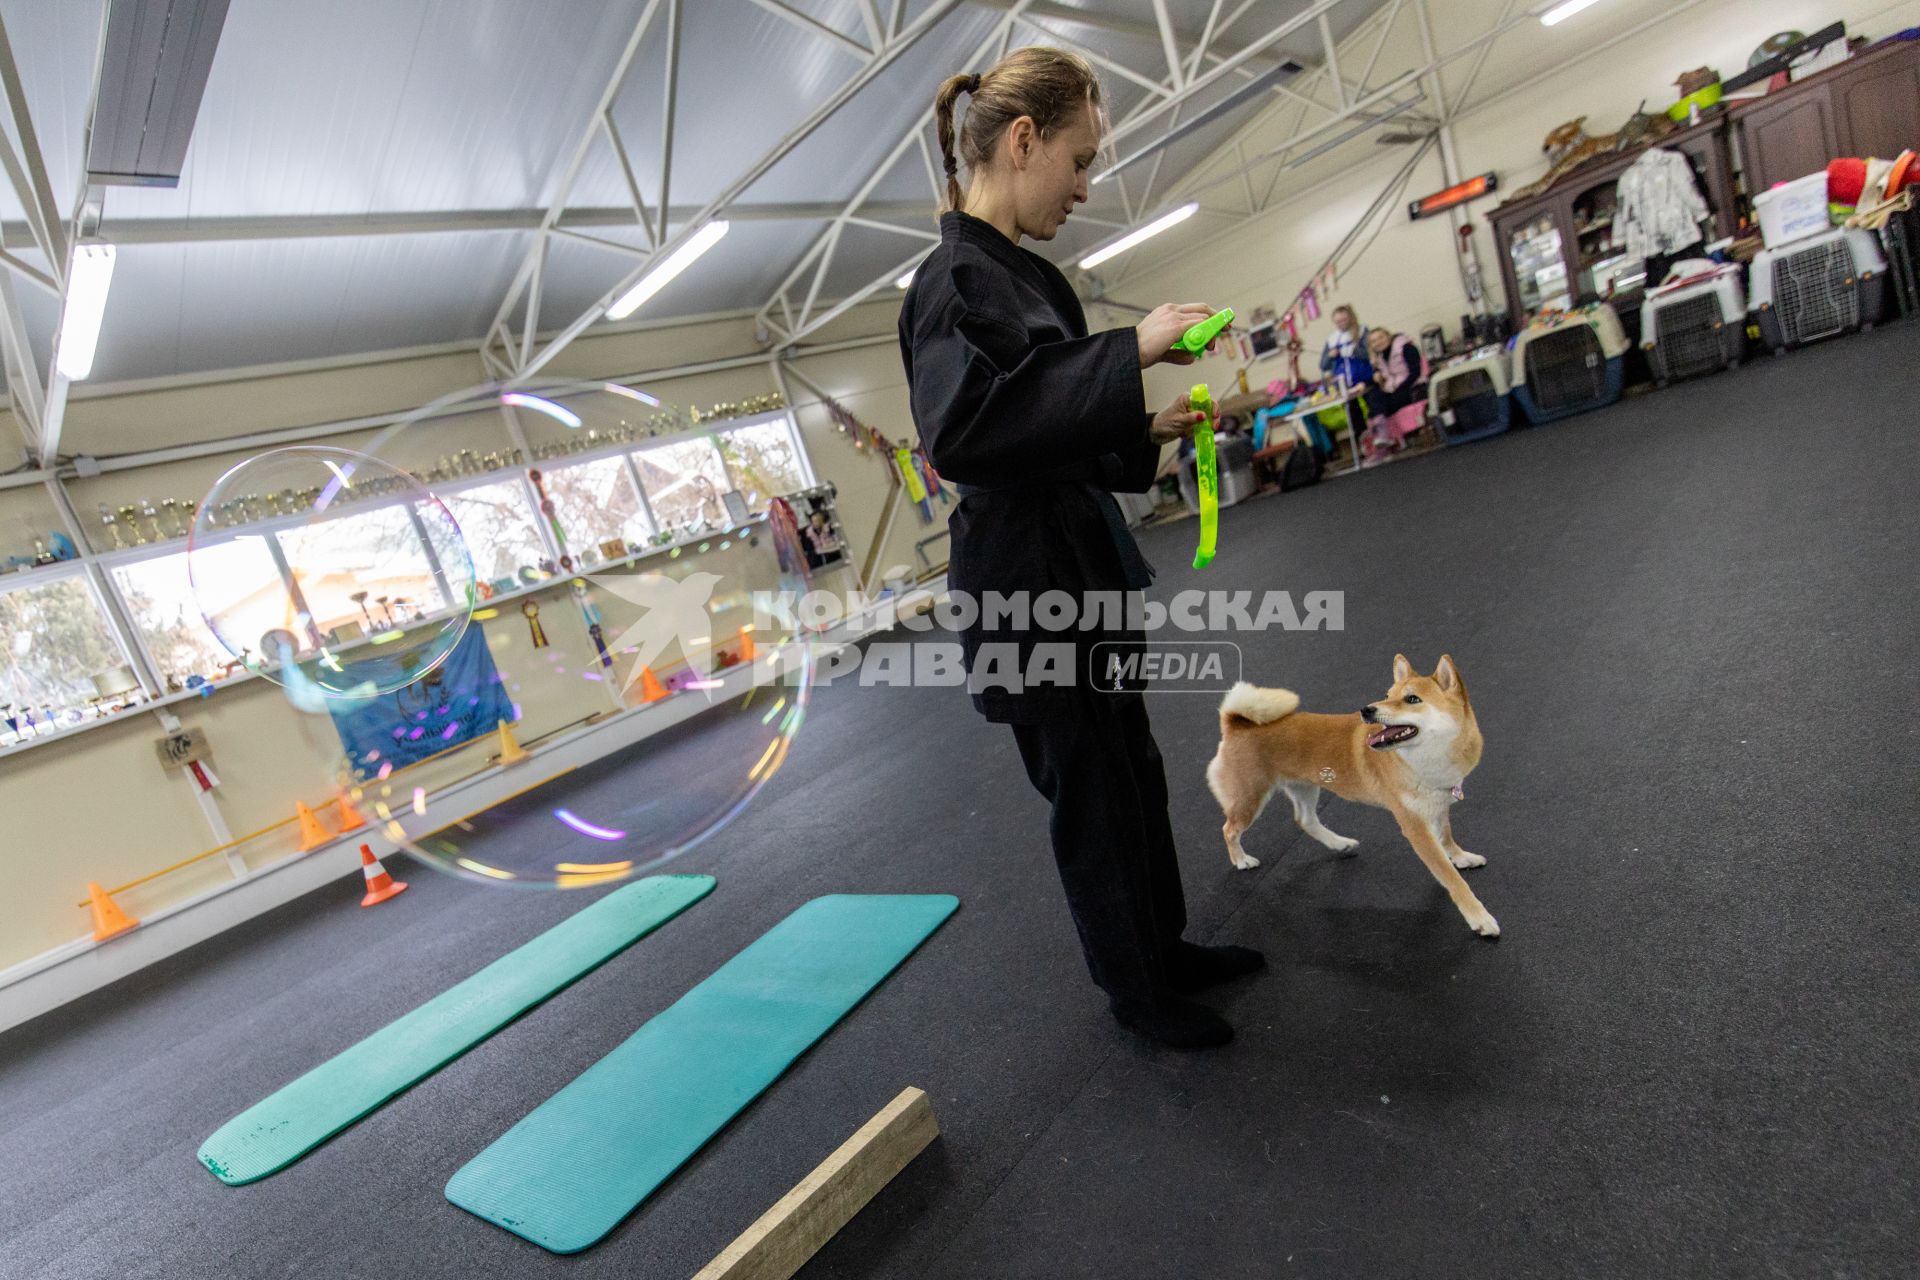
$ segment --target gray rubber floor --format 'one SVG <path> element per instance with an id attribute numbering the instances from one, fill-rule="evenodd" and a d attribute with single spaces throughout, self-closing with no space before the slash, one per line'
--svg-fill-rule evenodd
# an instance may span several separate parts
<path id="1" fill-rule="evenodd" d="M 1157 1052 L 1114 1028 L 1086 978 L 1045 845 L 1044 816 L 1004 729 L 977 721 L 958 690 L 824 689 L 783 773 L 739 820 L 677 867 L 720 877 L 707 901 L 279 1176 L 241 1189 L 220 1185 L 194 1162 L 198 1142 L 236 1111 L 551 924 L 584 900 L 484 889 L 403 865 L 414 890 L 374 912 L 344 882 L 0 1038 L 0 1274 L 9 1277 L 688 1277 L 904 1085 L 928 1089 L 944 1135 L 805 1269 L 804 1277 L 1025 1277 L 1908 1276 L 1916 1263 L 1920 948 L 1913 832 L 1920 823 L 1915 497 L 1920 474 L 1911 384 L 1920 327 L 1906 322 L 1536 428 L 1223 512 L 1216 564 L 1191 571 L 1191 521 L 1147 531 L 1161 598 L 1191 586 L 1345 592 L 1344 630 L 1242 636 L 1249 679 L 1295 688 L 1311 709 L 1349 710 L 1384 692 L 1396 649 L 1426 668 L 1450 651 L 1471 687 L 1488 746 L 1454 819 L 1462 843 L 1490 859 L 1471 879 L 1506 931 L 1497 945 L 1474 939 L 1382 813 L 1326 802 L 1328 825 L 1363 841 L 1358 858 L 1337 860 L 1272 812 L 1247 837 L 1263 868 L 1231 872 L 1200 772 L 1216 741 L 1211 697 L 1156 699 L 1196 938 L 1264 947 L 1271 969 L 1218 995 L 1240 1038 L 1212 1055 Z M 954 891 L 963 908 L 921 951 L 603 1246 L 557 1259 L 444 1203 L 441 1187 L 474 1153 L 803 900 L 831 891 Z M 568 783 L 576 812 L 613 817 L 635 802 L 613 761 Z"/>

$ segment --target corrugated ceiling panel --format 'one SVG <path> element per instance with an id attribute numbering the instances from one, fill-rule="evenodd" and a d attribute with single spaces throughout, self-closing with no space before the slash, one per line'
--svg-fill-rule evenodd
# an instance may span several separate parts
<path id="1" fill-rule="evenodd" d="M 523 207 L 535 204 L 618 55 L 614 36 L 627 0 L 545 0 L 540 4 L 476 4 L 463 0 L 233 0 L 180 186 L 174 189 L 121 189 L 108 194 L 107 218 L 215 216 Z"/>
<path id="2" fill-rule="evenodd" d="M 93 380 L 107 382 L 193 371 L 376 351 L 480 336 L 528 240 L 526 232 L 500 232 L 391 237 L 121 247 Z"/>

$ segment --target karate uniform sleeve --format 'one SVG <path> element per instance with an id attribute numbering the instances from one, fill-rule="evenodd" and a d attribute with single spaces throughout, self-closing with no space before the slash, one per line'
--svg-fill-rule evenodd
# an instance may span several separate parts
<path id="1" fill-rule="evenodd" d="M 1143 437 L 1141 443 L 1123 450 L 1105 455 L 1100 460 L 1101 473 L 1103 486 L 1114 492 L 1143 493 L 1154 487 L 1163 447 Z"/>
<path id="2" fill-rule="evenodd" d="M 970 308 L 956 297 L 922 325 L 914 338 L 910 390 L 913 415 L 935 470 L 962 485 L 1008 483 L 1036 470 L 1099 459 L 1104 454 L 1125 452 L 1144 443 L 1144 397 L 1135 332 L 1120 328 L 1077 339 L 1033 344 L 1018 320 Z"/>

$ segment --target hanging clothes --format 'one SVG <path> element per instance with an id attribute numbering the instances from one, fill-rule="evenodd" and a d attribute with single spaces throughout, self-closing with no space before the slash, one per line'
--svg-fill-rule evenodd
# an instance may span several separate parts
<path id="1" fill-rule="evenodd" d="M 1628 255 L 1644 260 L 1671 255 L 1702 240 L 1700 225 L 1711 213 L 1699 191 L 1687 158 L 1678 152 L 1661 148 L 1648 148 L 1616 182 L 1615 234 Z M 1649 289 L 1660 282 L 1649 278 Z"/>

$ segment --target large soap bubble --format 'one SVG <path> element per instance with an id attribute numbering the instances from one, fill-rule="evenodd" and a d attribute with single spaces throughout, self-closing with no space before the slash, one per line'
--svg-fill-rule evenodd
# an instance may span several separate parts
<path id="1" fill-rule="evenodd" d="M 776 433 L 732 444 L 627 389 L 595 384 L 549 384 L 527 388 L 480 387 L 445 399 L 368 446 L 425 471 L 435 499 L 458 515 L 475 568 L 477 607 L 445 659 L 411 683 L 302 717 L 311 746 L 336 762 L 328 780 L 351 810 L 398 848 L 458 876 L 492 884 L 567 888 L 602 884 L 648 873 L 699 844 L 732 820 L 780 769 L 804 718 L 811 676 L 811 633 L 793 622 L 809 580 L 793 511 L 770 493 L 800 487 L 782 468 Z M 485 445 L 505 409 L 525 446 L 499 455 L 436 433 L 457 430 Z"/>
<path id="2" fill-rule="evenodd" d="M 265 452 L 234 467 L 218 480 L 199 507 L 188 543 L 187 564 L 195 597 L 214 636 L 249 669 L 286 686 L 297 702 L 387 695 L 420 681 L 447 659 L 468 626 L 475 599 L 474 568 L 455 516 L 416 477 L 375 458 L 338 447 L 300 446 Z"/>

